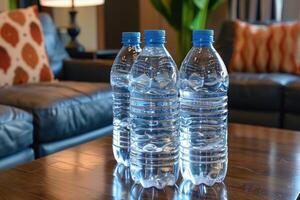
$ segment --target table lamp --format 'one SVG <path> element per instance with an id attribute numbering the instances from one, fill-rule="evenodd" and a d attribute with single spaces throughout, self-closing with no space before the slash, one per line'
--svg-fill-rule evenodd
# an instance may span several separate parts
<path id="1" fill-rule="evenodd" d="M 69 35 L 71 39 L 66 48 L 69 52 L 80 52 L 84 51 L 84 47 L 78 42 L 77 37 L 78 36 L 80 32 L 80 28 L 77 23 L 76 20 L 77 11 L 76 11 L 75 7 L 92 6 L 100 5 L 104 4 L 105 0 L 40 0 L 40 4 L 43 6 L 48 7 L 69 7 L 70 9 L 69 13 L 70 17 L 70 23 L 68 28 L 67 29 Z"/>

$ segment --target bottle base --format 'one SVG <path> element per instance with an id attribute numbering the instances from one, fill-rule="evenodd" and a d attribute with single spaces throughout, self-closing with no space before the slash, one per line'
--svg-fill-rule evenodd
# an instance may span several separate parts
<path id="1" fill-rule="evenodd" d="M 191 179 L 190 181 L 195 185 L 199 185 L 203 184 L 207 186 L 212 186 L 216 183 L 220 183 L 223 182 L 223 181 L 225 178 L 226 177 L 214 179 L 206 178 L 199 178 L 195 177 L 195 179 Z M 184 180 L 186 180 L 185 178 Z"/>
<path id="2" fill-rule="evenodd" d="M 225 177 L 216 179 L 204 178 L 194 177 L 196 178 L 191 179 L 183 178 L 184 181 L 189 181 L 194 185 L 201 185 L 203 184 L 207 186 L 212 186 L 217 183 L 222 183 L 224 181 Z"/>
<path id="3" fill-rule="evenodd" d="M 198 185 L 194 185 L 191 181 L 182 181 L 179 187 L 179 194 L 178 196 L 180 200 L 187 199 L 213 199 L 226 200 L 228 199 L 226 186 L 223 182 L 214 184 L 213 186 L 207 186 L 203 184 Z"/>
<path id="4" fill-rule="evenodd" d="M 162 178 L 157 178 L 145 179 L 137 180 L 137 179 L 133 177 L 133 181 L 134 180 L 136 184 L 140 184 L 144 187 L 142 188 L 149 188 L 154 187 L 158 189 L 162 189 L 166 187 L 167 186 L 172 186 L 176 184 L 177 179 L 174 175 L 170 175 Z"/>
<path id="5" fill-rule="evenodd" d="M 221 183 L 225 179 L 227 172 L 227 159 L 225 162 L 221 163 L 206 165 L 208 164 L 200 165 L 187 165 L 182 163 L 184 162 L 181 162 L 181 173 L 184 181 L 191 181 L 194 185 L 198 185 L 203 184 L 207 186 L 212 186 L 216 183 Z M 204 169 L 210 169 L 208 170 L 202 170 Z"/>
<path id="6" fill-rule="evenodd" d="M 149 168 L 137 167 L 133 165 L 130 166 L 130 170 L 132 179 L 133 179 L 136 184 L 140 184 L 145 188 L 147 188 L 154 187 L 158 189 L 162 189 L 166 187 L 167 186 L 174 186 L 179 176 L 179 166 L 178 161 L 177 163 L 171 166 L 163 166 L 155 168 Z"/>

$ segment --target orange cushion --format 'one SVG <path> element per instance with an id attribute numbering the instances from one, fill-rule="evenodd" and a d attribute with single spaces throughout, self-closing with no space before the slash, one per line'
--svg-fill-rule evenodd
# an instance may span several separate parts
<path id="1" fill-rule="evenodd" d="M 234 47 L 230 65 L 230 71 L 257 72 L 279 72 L 300 74 L 300 22 L 286 23 L 275 24 L 268 26 L 254 25 L 239 21 L 235 21 L 235 32 Z"/>
<path id="2" fill-rule="evenodd" d="M 37 6 L 33 6 L 25 9 L 20 9 L 13 11 L 5 11 L 0 14 L 0 86 L 28 83 L 33 83 L 47 81 L 52 81 L 54 76 L 49 66 L 48 58 L 46 52 L 42 28 L 38 16 Z"/>

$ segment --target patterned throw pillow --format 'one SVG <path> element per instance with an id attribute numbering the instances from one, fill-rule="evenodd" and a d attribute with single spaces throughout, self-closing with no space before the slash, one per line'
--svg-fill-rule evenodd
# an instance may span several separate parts
<path id="1" fill-rule="evenodd" d="M 0 13 L 0 87 L 8 85 L 49 81 L 53 81 L 53 75 L 49 65 L 49 63 L 45 48 L 41 25 L 38 16 L 38 11 L 36 6 L 35 6 L 24 9 L 20 9 L 13 11 L 7 11 Z"/>
<path id="2" fill-rule="evenodd" d="M 274 24 L 269 26 L 257 25 L 253 25 L 239 21 L 235 21 L 235 36 L 233 53 L 230 65 L 230 71 L 257 72 L 279 72 L 300 74 L 300 22 Z"/>

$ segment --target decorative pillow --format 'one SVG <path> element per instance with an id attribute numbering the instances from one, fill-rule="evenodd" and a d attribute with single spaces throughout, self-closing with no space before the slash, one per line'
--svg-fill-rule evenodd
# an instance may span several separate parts
<path id="1" fill-rule="evenodd" d="M 283 34 L 284 42 L 281 43 L 282 54 L 281 65 L 279 66 L 285 67 L 281 70 L 289 73 L 293 73 L 300 74 L 300 22 L 297 23 L 289 24 L 288 25 L 284 24 L 283 27 Z"/>
<path id="2" fill-rule="evenodd" d="M 282 25 L 280 24 L 274 24 L 276 25 L 271 25 L 268 30 L 270 33 L 268 45 L 269 57 L 268 67 L 269 67 L 268 71 L 273 72 L 278 72 L 282 70 L 280 69 L 284 69 L 282 65 L 281 67 L 281 63 L 283 56 L 283 50 L 281 46 L 285 41 L 284 40 L 284 30 Z"/>
<path id="3" fill-rule="evenodd" d="M 300 22 L 274 24 L 269 26 L 257 25 L 253 25 L 239 21 L 235 21 L 235 36 L 233 53 L 230 65 L 230 71 L 262 72 L 280 72 L 300 74 Z"/>
<path id="4" fill-rule="evenodd" d="M 233 52 L 230 65 L 230 70 L 233 71 L 244 71 L 244 63 L 242 55 L 242 53 L 244 46 L 245 40 L 244 33 L 246 29 L 246 23 L 243 23 L 239 21 L 236 21 L 235 26 L 235 32 L 234 45 Z"/>
<path id="5" fill-rule="evenodd" d="M 241 52 L 245 70 L 250 72 L 254 72 L 255 70 L 255 64 L 254 66 L 255 60 L 254 61 L 255 52 L 255 48 L 256 48 L 254 44 L 255 38 L 257 27 L 254 27 L 246 26 L 244 32 L 243 36 L 245 37 L 244 42 L 243 48 Z M 248 48 L 245 48 L 246 47 Z"/>
<path id="6" fill-rule="evenodd" d="M 262 26 L 257 29 L 254 35 L 254 44 L 255 48 L 254 63 L 255 68 L 257 72 L 267 72 L 268 70 L 269 55 L 268 44 L 270 33 L 267 27 Z"/>
<path id="7" fill-rule="evenodd" d="M 41 82 L 53 80 L 53 75 L 51 70 L 49 67 L 49 63 L 45 48 L 41 25 L 38 16 L 38 11 L 36 6 L 35 6 L 24 9 L 20 9 L 13 11 L 5 11 L 0 14 L 0 87 L 17 84 Z"/>

